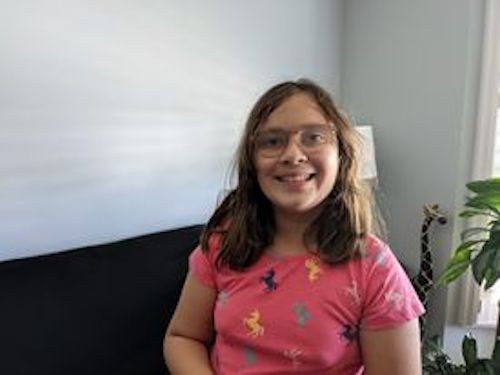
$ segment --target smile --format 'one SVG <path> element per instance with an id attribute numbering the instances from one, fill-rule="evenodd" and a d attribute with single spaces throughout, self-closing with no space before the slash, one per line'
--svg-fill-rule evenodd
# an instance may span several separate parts
<path id="1" fill-rule="evenodd" d="M 312 180 L 316 175 L 316 173 L 311 173 L 311 174 L 291 175 L 278 176 L 274 177 L 279 181 L 284 182 L 306 182 Z"/>

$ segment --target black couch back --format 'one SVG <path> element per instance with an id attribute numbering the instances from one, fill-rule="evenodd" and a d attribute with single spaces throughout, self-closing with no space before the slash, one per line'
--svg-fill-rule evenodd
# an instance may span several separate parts
<path id="1" fill-rule="evenodd" d="M 201 226 L 195 226 L 133 238 L 108 244 L 83 248 L 60 253 L 4 262 L 0 264 L 0 375 L 137 374 L 167 374 L 162 355 L 162 344 L 164 332 L 176 305 L 187 269 L 188 255 L 198 242 Z"/>

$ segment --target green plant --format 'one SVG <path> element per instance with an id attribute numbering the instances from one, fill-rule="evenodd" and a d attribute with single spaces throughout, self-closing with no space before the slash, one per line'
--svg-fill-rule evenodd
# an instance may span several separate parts
<path id="1" fill-rule="evenodd" d="M 454 364 L 446 353 L 443 352 L 441 340 L 439 336 L 435 336 L 425 341 L 422 351 L 423 367 L 424 372 L 429 375 L 495 375 L 499 373 L 495 371 L 495 364 L 493 359 L 478 358 L 477 353 L 477 344 L 475 339 L 469 335 L 465 335 L 462 344 L 462 348 L 465 364 L 461 365 Z"/>
<path id="2" fill-rule="evenodd" d="M 487 289 L 491 288 L 500 277 L 500 178 L 469 182 L 466 186 L 473 194 L 467 198 L 464 209 L 458 216 L 468 219 L 473 219 L 479 224 L 461 231 L 461 242 L 454 252 L 449 262 L 439 280 L 438 284 L 448 284 L 454 281 L 471 267 L 474 279 L 477 284 Z M 423 358 L 424 370 L 429 374 L 493 374 L 500 374 L 500 339 L 497 337 L 491 359 L 477 358 L 476 340 L 470 336 L 465 336 L 462 345 L 462 349 L 465 365 L 455 365 L 443 351 L 439 340 L 435 338 L 425 341 L 423 347 Z"/>
<path id="3" fill-rule="evenodd" d="M 480 218 L 484 224 L 466 229 L 461 233 L 461 243 L 455 251 L 443 274 L 440 279 L 441 283 L 449 284 L 461 275 L 471 266 L 475 281 L 480 285 L 484 285 L 486 290 L 493 286 L 500 277 L 500 178 L 486 180 L 467 183 L 467 188 L 475 194 L 467 199 L 465 205 L 466 209 L 458 215 L 463 218 Z"/>
<path id="4" fill-rule="evenodd" d="M 457 365 L 452 363 L 450 358 L 442 349 L 442 344 L 440 336 L 434 336 L 424 341 L 422 349 L 422 363 L 424 372 L 430 375 L 444 374 L 449 375 L 456 375 L 465 374 L 465 365 Z"/>

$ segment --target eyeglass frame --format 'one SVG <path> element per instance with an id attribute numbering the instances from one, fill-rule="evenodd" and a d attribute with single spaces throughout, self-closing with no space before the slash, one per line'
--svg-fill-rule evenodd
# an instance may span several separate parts
<path id="1" fill-rule="evenodd" d="M 328 144 L 334 144 L 337 140 L 336 133 L 337 133 L 334 125 L 330 123 L 326 124 L 314 124 L 305 124 L 294 130 L 287 130 L 279 128 L 264 130 L 256 130 L 253 135 L 252 133 L 251 140 L 253 144 L 253 149 L 256 155 L 260 155 L 266 158 L 275 158 L 282 155 L 285 150 L 289 147 L 292 135 L 299 135 L 299 141 L 295 143 L 301 148 L 301 150 L 307 153 L 314 152 Z M 280 150 L 277 150 L 271 154 L 266 154 L 259 150 L 257 143 L 260 134 L 269 133 L 273 132 L 286 135 L 286 141 L 284 145 L 280 147 Z M 319 127 L 330 130 L 324 133 L 332 136 L 324 142 L 316 145 L 310 146 L 304 145 L 300 135 L 305 131 L 311 129 L 312 126 Z"/>

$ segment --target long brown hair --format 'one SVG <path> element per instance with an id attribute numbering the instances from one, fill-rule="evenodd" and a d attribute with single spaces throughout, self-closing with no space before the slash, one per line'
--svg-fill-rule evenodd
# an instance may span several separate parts
<path id="1" fill-rule="evenodd" d="M 318 104 L 326 119 L 334 124 L 339 150 L 339 169 L 334 187 L 322 205 L 322 211 L 305 232 L 306 243 L 315 243 L 320 258 L 330 264 L 340 263 L 361 253 L 367 235 L 374 232 L 373 209 L 371 191 L 359 176 L 359 137 L 347 118 L 337 107 L 328 92 L 312 81 L 305 79 L 289 81 L 276 85 L 263 94 L 253 107 L 247 120 L 236 155 L 233 170 L 237 172 L 237 186 L 225 197 L 208 222 L 201 236 L 201 244 L 204 251 L 208 251 L 210 238 L 214 235 L 220 235 L 220 247 L 217 258 L 217 266 L 227 266 L 234 270 L 243 270 L 256 262 L 268 246 L 272 244 L 276 229 L 274 219 L 272 206 L 259 187 L 254 161 L 254 147 L 253 136 L 260 125 L 264 123 L 273 111 L 289 98 L 299 93 L 308 95 Z"/>

